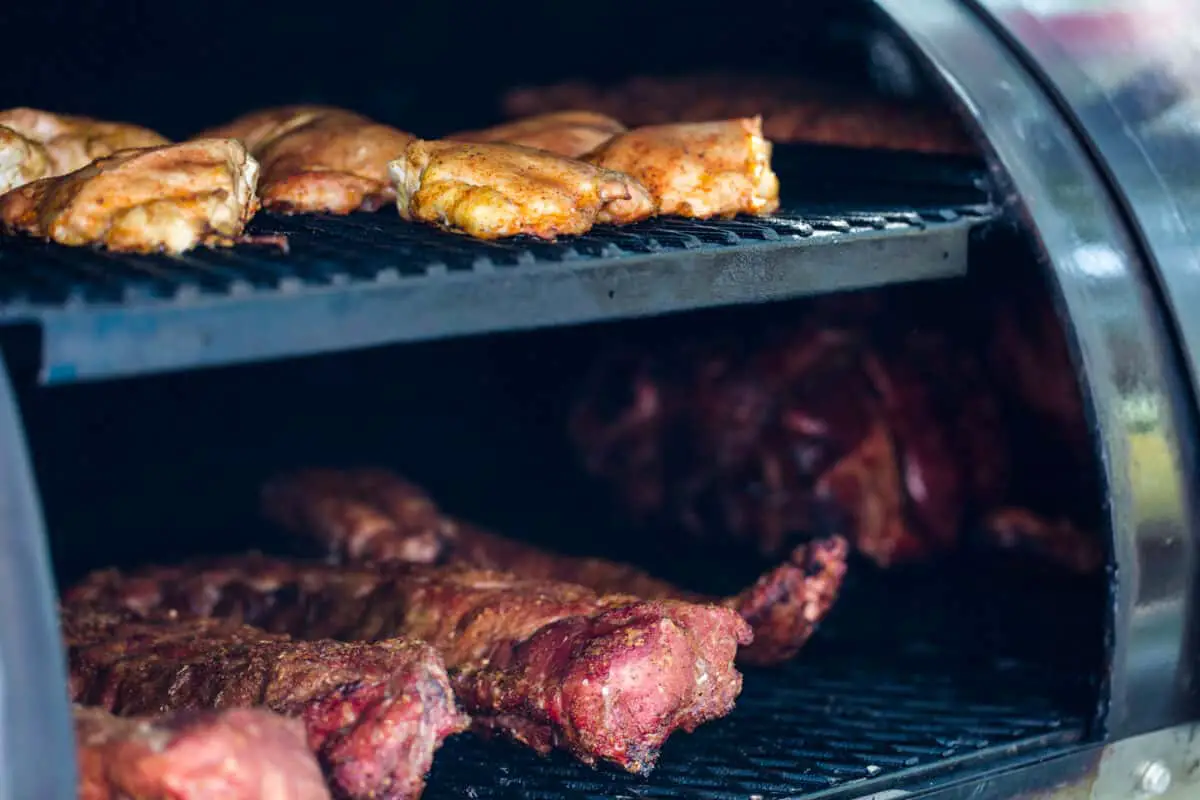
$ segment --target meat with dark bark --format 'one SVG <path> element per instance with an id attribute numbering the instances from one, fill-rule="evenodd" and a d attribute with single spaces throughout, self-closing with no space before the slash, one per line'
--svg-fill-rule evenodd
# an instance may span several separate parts
<path id="1" fill-rule="evenodd" d="M 70 592 L 67 602 L 87 607 L 114 607 L 221 616 L 304 637 L 370 641 L 408 635 L 429 642 L 447 662 L 456 694 L 479 728 L 497 730 L 542 752 L 560 746 L 589 764 L 602 759 L 639 774 L 649 772 L 665 739 L 675 730 L 691 731 L 704 722 L 727 715 L 741 689 L 741 677 L 733 663 L 738 647 L 751 641 L 751 630 L 736 613 L 720 607 L 675 601 L 643 602 L 628 596 L 601 596 L 580 586 L 462 568 L 397 565 L 384 568 L 352 568 L 251 556 L 175 567 L 151 568 L 126 576 L 114 571 L 96 573 Z"/>
<path id="2" fill-rule="evenodd" d="M 329 800 L 330 796 L 319 767 L 307 745 L 303 726 L 297 721 L 257 709 L 237 709 L 226 711 L 184 711 L 149 717 L 121 718 L 99 708 L 76 707 L 74 713 L 80 800 Z"/>
<path id="3" fill-rule="evenodd" d="M 597 558 L 573 557 L 552 552 L 472 526 L 444 514 L 420 488 L 385 470 L 369 469 L 339 471 L 314 469 L 281 476 L 267 484 L 262 495 L 265 515 L 286 529 L 315 541 L 344 562 L 387 563 L 391 562 L 446 563 L 513 573 L 527 579 L 546 579 L 582 585 L 598 592 L 633 595 L 646 600 L 669 599 L 719 603 L 738 612 L 753 627 L 753 642 L 738 652 L 741 662 L 760 665 L 777 664 L 796 655 L 835 602 L 844 575 L 848 544 L 837 536 L 797 545 L 784 563 L 765 573 L 747 590 L 728 598 L 709 598 L 677 587 L 632 566 Z"/>
<path id="4" fill-rule="evenodd" d="M 303 721 L 309 743 L 338 798 L 418 798 L 434 754 L 444 738 L 465 728 L 466 720 L 457 710 L 444 667 L 429 646 L 411 640 L 391 639 L 373 644 L 298 640 L 221 620 L 187 619 L 166 612 L 142 614 L 123 609 L 106 609 L 70 602 L 62 608 L 63 633 L 68 650 L 71 698 L 77 703 L 101 707 L 122 716 L 154 714 L 167 711 L 261 707 Z"/>
<path id="5" fill-rule="evenodd" d="M 1010 502 L 1013 473 L 1004 402 L 969 346 L 938 326 L 915 324 L 901 315 L 874 315 L 848 307 L 824 315 L 817 305 L 807 322 L 707 331 L 700 336 L 661 337 L 616 348 L 597 359 L 581 388 L 568 425 L 586 470 L 607 484 L 635 524 L 681 530 L 694 537 L 724 537 L 747 542 L 764 556 L 777 556 L 812 534 L 843 533 L 858 551 L 883 567 L 928 558 L 960 548 L 963 532 L 982 521 L 990 544 L 1019 546 L 1023 533 L 1038 539 L 1029 548 L 1071 569 L 1092 569 L 1104 559 L 1095 535 L 1067 535 L 1066 529 L 1008 525 L 996 532 L 985 517 Z M 1067 537 L 1049 547 L 1048 534 Z"/>

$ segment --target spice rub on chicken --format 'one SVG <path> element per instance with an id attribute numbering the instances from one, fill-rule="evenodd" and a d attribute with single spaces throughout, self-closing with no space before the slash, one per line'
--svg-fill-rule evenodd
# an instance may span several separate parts
<path id="1" fill-rule="evenodd" d="M 480 729 L 500 732 L 541 752 L 562 747 L 586 763 L 605 761 L 635 773 L 649 773 L 665 740 L 676 730 L 688 731 L 730 712 L 743 684 L 733 660 L 739 647 L 749 643 L 752 631 L 734 611 L 716 606 L 668 600 L 649 602 L 625 595 L 601 595 L 577 585 L 450 566 L 400 565 L 350 567 L 251 556 L 121 573 L 114 570 L 95 573 L 70 592 L 66 603 L 86 607 L 165 611 L 198 616 L 219 615 L 300 637 L 372 642 L 403 635 L 428 642 L 444 659 L 458 699 Z"/>
<path id="2" fill-rule="evenodd" d="M 569 158 L 577 158 L 595 149 L 615 136 L 628 130 L 623 124 L 609 116 L 589 111 L 558 111 L 505 123 L 483 130 L 456 133 L 444 138 L 459 141 L 504 143 L 524 146 L 546 151 Z"/>
<path id="3" fill-rule="evenodd" d="M 128 123 L 104 121 L 80 116 L 59 114 L 30 108 L 20 107 L 0 111 L 0 126 L 16 133 L 25 139 L 38 145 L 46 160 L 46 171 L 35 177 L 53 177 L 76 171 L 97 159 L 109 156 L 120 150 L 168 145 L 171 141 L 150 129 Z"/>
<path id="4" fill-rule="evenodd" d="M 259 166 L 240 143 L 226 139 L 210 139 L 157 147 L 124 150 L 97 160 L 74 172 L 29 183 L 0 196 L 0 227 L 10 233 L 22 233 L 71 246 L 100 245 L 114 251 L 180 253 L 201 245 L 228 245 L 243 240 L 243 230 L 258 208 L 255 186 Z"/>
<path id="5" fill-rule="evenodd" d="M 412 640 L 392 638 L 372 644 L 328 641 L 300 641 L 222 620 L 187 618 L 167 613 L 146 613 L 69 601 L 61 608 L 62 628 L 68 655 L 71 700 L 85 705 L 97 706 L 125 717 L 192 709 L 207 710 L 260 707 L 303 721 L 309 747 L 316 754 L 337 797 L 379 800 L 401 800 L 419 797 L 434 754 L 446 737 L 463 729 L 467 720 L 457 711 L 443 664 L 429 646 Z"/>
<path id="6" fill-rule="evenodd" d="M 657 204 L 659 213 L 695 218 L 730 217 L 740 213 L 759 215 L 772 213 L 779 208 L 779 180 L 771 168 L 772 145 L 763 136 L 760 116 L 722 121 L 646 126 L 614 137 L 584 158 L 588 163 L 631 175 L 649 190 Z"/>
<path id="7" fill-rule="evenodd" d="M 630 176 L 528 147 L 506 144 L 415 140 L 389 168 L 396 187 L 399 216 L 407 220 L 426 222 L 482 239 L 495 239 L 523 234 L 550 240 L 559 236 L 584 234 L 597 223 L 625 224 L 650 217 L 657 209 L 647 189 Z"/>
<path id="8" fill-rule="evenodd" d="M 5 126 L 0 126 L 0 194 L 46 176 L 52 168 L 48 153 L 43 145 L 28 138 Z"/>
<path id="9" fill-rule="evenodd" d="M 249 113 L 223 126 L 205 131 L 198 138 L 226 137 L 240 140 L 262 165 L 262 175 L 258 190 L 264 208 L 285 213 L 324 213 L 347 214 L 356 210 L 375 211 L 392 202 L 396 194 L 387 173 L 387 163 L 400 156 L 413 135 L 347 110 L 323 106 L 284 106 Z"/>
<path id="10" fill-rule="evenodd" d="M 144 717 L 120 718 L 103 709 L 75 706 L 74 717 L 80 800 L 271 800 L 328 800 L 331 796 L 299 722 L 258 709 L 236 709 L 225 711 L 188 710 Z"/>
<path id="11" fill-rule="evenodd" d="M 859 553 L 883 567 L 927 560 L 967 548 L 1019 550 L 1080 573 L 1096 572 L 1106 560 L 1100 537 L 1087 524 L 1092 492 L 1078 478 L 1090 471 L 1074 443 L 1087 440 L 1081 404 L 1060 396 L 1076 392 L 1066 351 L 1047 336 L 1055 312 L 1047 306 L 1044 326 L 1031 321 L 1018 337 L 1008 325 L 997 326 L 1001 339 L 973 318 L 971 326 L 931 317 L 931 306 L 912 306 L 912 295 L 901 294 L 902 302 L 854 310 L 855 298 L 823 298 L 796 314 L 753 327 L 725 322 L 700 330 L 652 329 L 624 341 L 608 340 L 578 386 L 568 425 L 582 467 L 608 488 L 630 524 L 690 538 L 740 541 L 766 558 L 782 556 L 807 535 L 835 532 L 845 536 Z M 973 345 L 981 334 L 995 343 L 995 366 L 988 370 Z M 983 308 L 998 302 L 1023 314 L 1036 307 L 1032 297 L 1010 307 L 1010 292 L 998 293 Z M 1052 396 L 1029 404 L 1020 395 L 1034 385 Z M 1055 486 L 1055 499 L 1029 491 L 1040 485 Z M 1040 424 L 1028 429 L 1029 412 Z M 1010 435 L 1035 430 L 1036 437 Z"/>
<path id="12" fill-rule="evenodd" d="M 475 568 L 510 572 L 527 579 L 544 579 L 578 584 L 598 592 L 633 595 L 645 600 L 672 599 L 720 604 L 739 613 L 753 628 L 753 642 L 738 652 L 739 662 L 760 665 L 778 664 L 794 656 L 808 640 L 836 601 L 846 570 L 849 543 L 836 536 L 796 545 L 784 560 L 741 593 L 725 598 L 709 597 L 682 589 L 630 565 L 602 559 L 562 555 L 478 528 L 442 512 L 424 491 L 390 472 L 378 469 L 338 470 L 309 469 L 283 475 L 269 482 L 262 493 L 265 516 L 289 531 L 315 542 L 341 561 L 352 563 L 448 563 Z"/>

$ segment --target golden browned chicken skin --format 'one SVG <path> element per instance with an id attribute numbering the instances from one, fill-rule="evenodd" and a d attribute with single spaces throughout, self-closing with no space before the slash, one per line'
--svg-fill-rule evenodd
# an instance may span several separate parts
<path id="1" fill-rule="evenodd" d="M 44 146 L 23 136 L 10 128 L 0 125 L 0 194 L 46 176 L 50 170 L 50 160 Z"/>
<path id="2" fill-rule="evenodd" d="M 202 244 L 213 246 L 234 243 L 242 238 L 244 227 L 258 208 L 254 189 L 259 166 L 240 143 L 230 139 L 211 139 L 158 147 L 126 150 L 96 161 L 70 174 L 39 180 L 0 196 L 0 226 L 9 233 L 20 232 L 72 246 L 101 245 L 115 251 L 180 253 Z"/>
<path id="3" fill-rule="evenodd" d="M 779 208 L 779 182 L 770 165 L 772 146 L 763 136 L 761 117 L 752 117 L 725 121 L 648 126 L 618 135 L 584 158 L 588 163 L 629 174 L 648 188 L 659 206 L 659 213 L 697 218 L 726 217 L 738 214 L 768 214 Z"/>
<path id="4" fill-rule="evenodd" d="M 268 141 L 279 137 L 296 127 L 306 124 L 318 116 L 329 114 L 352 113 L 336 107 L 317 105 L 285 105 L 249 112 L 225 124 L 204 130 L 191 138 L 233 138 L 239 140 L 253 155 Z"/>
<path id="5" fill-rule="evenodd" d="M 287 213 L 325 213 L 346 214 L 359 210 L 374 211 L 393 201 L 396 194 L 387 174 L 388 162 L 400 156 L 412 135 L 347 110 L 322 106 L 284 106 L 250 113 L 226 125 L 203 132 L 200 138 L 227 137 L 240 140 L 262 165 L 262 176 L 258 191 L 264 208 Z"/>
<path id="6" fill-rule="evenodd" d="M 562 111 L 539 115 L 499 125 L 483 130 L 456 133 L 445 138 L 459 141 L 509 143 L 543 150 L 571 158 L 577 158 L 595 149 L 616 135 L 624 132 L 628 129 L 617 120 L 603 114 L 589 111 Z"/>
<path id="7" fill-rule="evenodd" d="M 562 235 L 585 234 L 597 222 L 625 224 L 649 217 L 655 212 L 655 204 L 648 190 L 630 176 L 531 148 L 505 144 L 415 140 L 389 168 L 397 190 L 399 215 L 406 220 L 428 222 L 484 240 L 524 234 L 550 240 Z"/>
<path id="8" fill-rule="evenodd" d="M 153 131 L 133 124 L 97 120 L 85 117 L 59 114 L 35 109 L 21 107 L 0 111 L 0 125 L 43 147 L 48 161 L 48 168 L 40 177 L 51 177 L 66 174 L 82 168 L 96 159 L 108 156 L 119 150 L 159 146 L 169 144 L 170 140 Z"/>

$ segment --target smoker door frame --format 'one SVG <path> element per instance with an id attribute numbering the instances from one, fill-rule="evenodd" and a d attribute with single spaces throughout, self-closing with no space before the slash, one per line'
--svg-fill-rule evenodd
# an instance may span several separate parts
<path id="1" fill-rule="evenodd" d="M 1009 212 L 1026 221 L 1039 239 L 1045 268 L 1051 274 L 1090 416 L 1096 453 L 1103 470 L 1114 563 L 1109 651 L 1104 701 L 1098 720 L 1104 739 L 1113 741 L 1197 719 L 1197 700 L 1193 677 L 1196 648 L 1194 636 L 1196 483 L 1195 412 L 1181 352 L 1176 345 L 1154 276 L 1123 207 L 1083 140 L 1057 105 L 1052 91 L 980 8 L 951 0 L 875 0 L 933 66 L 947 89 L 957 98 L 988 152 Z"/>
<path id="2" fill-rule="evenodd" d="M 1200 0 L 1038 0 L 971 0 L 1049 91 L 1062 113 L 1082 141 L 1128 219 L 1163 302 L 1164 318 L 1171 322 L 1193 411 L 1200 396 L 1200 213 L 1200 41 L 1193 25 L 1200 14 Z M 1170 604 L 1172 636 L 1182 621 L 1184 641 L 1173 671 L 1179 699 L 1197 717 L 1196 671 L 1200 653 L 1194 607 L 1198 601 L 1195 561 L 1183 561 L 1181 571 L 1155 576 L 1160 585 L 1148 588 L 1159 600 L 1133 613 L 1161 618 Z M 1136 700 L 1120 710 L 1122 726 L 1137 734 L 1162 721 L 1155 708 L 1165 697 L 1152 704 Z M 1142 678 L 1168 680 L 1170 664 L 1161 660 Z M 1180 444 L 1183 448 L 1196 447 L 1191 437 Z"/>

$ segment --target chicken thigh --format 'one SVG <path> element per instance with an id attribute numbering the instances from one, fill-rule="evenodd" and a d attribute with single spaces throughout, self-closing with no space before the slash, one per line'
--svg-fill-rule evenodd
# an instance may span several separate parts
<path id="1" fill-rule="evenodd" d="M 731 217 L 739 213 L 768 214 L 779 208 L 779 182 L 770 165 L 772 146 L 763 136 L 761 117 L 752 117 L 725 121 L 648 126 L 618 135 L 583 159 L 597 166 L 626 173 L 639 181 L 650 190 L 662 213 L 696 218 Z"/>
<path id="2" fill-rule="evenodd" d="M 126 123 L 102 121 L 79 116 L 62 115 L 29 108 L 15 108 L 0 111 L 0 125 L 43 147 L 49 166 L 40 177 L 60 176 L 79 169 L 97 159 L 108 156 L 119 150 L 159 146 L 169 144 L 170 140 L 149 129 Z"/>
<path id="3" fill-rule="evenodd" d="M 98 244 L 115 251 L 180 253 L 202 244 L 211 246 L 231 244 L 241 239 L 244 228 L 259 206 L 254 190 L 259 166 L 240 143 L 230 139 L 215 139 L 121 151 L 66 175 L 38 180 L 0 196 L 0 225 L 6 232 L 21 232 L 71 246 Z"/>
<path id="4" fill-rule="evenodd" d="M 259 192 L 263 207 L 285 213 L 324 213 L 347 214 L 357 210 L 375 211 L 393 200 L 396 195 L 387 175 L 387 163 L 400 156 L 413 137 L 409 134 L 347 110 L 321 106 L 285 106 L 247 114 L 222 127 L 211 129 L 201 134 L 202 138 L 227 137 L 240 140 L 263 167 Z"/>
<path id="5" fill-rule="evenodd" d="M 50 160 L 44 146 L 23 136 L 10 128 L 0 126 L 0 194 L 46 176 L 50 169 Z"/>
<path id="6" fill-rule="evenodd" d="M 585 234 L 596 222 L 628 223 L 649 217 L 655 212 L 655 203 L 646 188 L 629 176 L 531 148 L 505 144 L 415 140 L 389 168 L 397 189 L 398 212 L 405 220 L 429 222 L 482 239 L 493 239 L 524 234 L 552 240 L 561 235 Z"/>
<path id="7" fill-rule="evenodd" d="M 619 121 L 605 115 L 588 111 L 563 111 L 539 115 L 495 126 L 484 130 L 457 133 L 445 138 L 460 141 L 509 143 L 543 150 L 571 158 L 577 158 L 595 149 L 626 129 Z"/>

